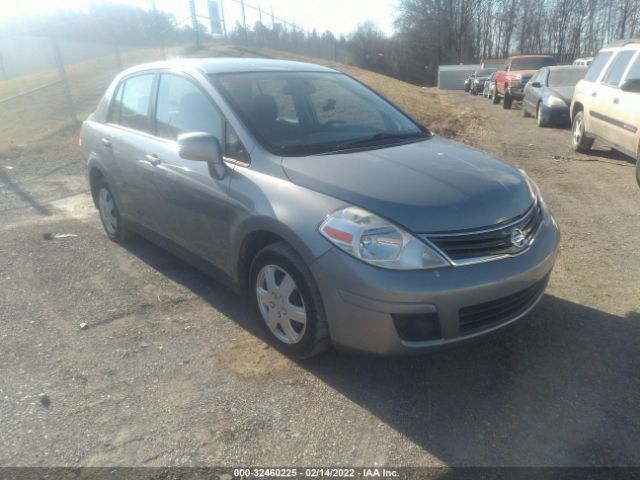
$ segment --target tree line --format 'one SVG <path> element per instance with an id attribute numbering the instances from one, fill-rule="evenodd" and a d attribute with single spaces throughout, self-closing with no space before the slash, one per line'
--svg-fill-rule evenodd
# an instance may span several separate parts
<path id="1" fill-rule="evenodd" d="M 227 28 L 227 40 L 235 44 L 262 46 L 349 63 L 417 84 L 431 85 L 436 82 L 438 65 L 475 63 L 484 58 L 504 58 L 512 54 L 542 53 L 554 55 L 559 62 L 570 62 L 579 57 L 592 56 L 604 45 L 614 39 L 640 36 L 640 0 L 398 0 L 393 35 L 387 35 L 370 22 L 363 22 L 352 34 L 336 36 L 330 32 L 307 31 L 277 22 L 257 23 L 246 28 L 238 23 Z M 101 42 L 116 42 L 128 45 L 180 44 L 194 42 L 195 30 L 187 23 L 178 23 L 173 15 L 164 12 L 144 10 L 130 5 L 106 4 L 93 4 L 84 12 L 60 12 L 27 18 L 20 21 L 0 21 L 0 35 L 25 34 L 54 34 L 62 37 Z M 207 35 L 205 27 L 199 24 L 198 28 L 202 41 L 222 40 Z"/>

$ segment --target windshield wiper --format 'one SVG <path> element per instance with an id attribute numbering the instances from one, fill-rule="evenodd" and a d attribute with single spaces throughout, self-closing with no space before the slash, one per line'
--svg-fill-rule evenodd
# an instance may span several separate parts
<path id="1" fill-rule="evenodd" d="M 404 140 L 420 138 L 426 138 L 430 136 L 427 132 L 411 133 L 391 133 L 381 132 L 372 136 L 348 141 L 336 145 L 336 149 L 341 149 L 353 147 L 364 146 L 372 144 L 374 145 L 381 141 L 385 141 L 390 140 L 399 142 Z"/>

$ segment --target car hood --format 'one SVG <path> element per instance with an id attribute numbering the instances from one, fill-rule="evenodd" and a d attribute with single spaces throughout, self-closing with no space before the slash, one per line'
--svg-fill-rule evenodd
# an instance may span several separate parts
<path id="1" fill-rule="evenodd" d="M 572 100 L 573 94 L 576 86 L 565 86 L 561 87 L 548 87 L 548 94 L 550 94 L 560 98 L 568 105 L 570 105 Z"/>
<path id="2" fill-rule="evenodd" d="M 474 229 L 498 224 L 522 214 L 531 206 L 534 197 L 523 174 L 515 167 L 479 151 L 438 137 L 425 141 L 365 151 L 319 155 L 307 157 L 283 157 L 283 167 L 290 180 L 296 184 L 337 198 L 385 217 L 415 232 L 425 233 Z"/>

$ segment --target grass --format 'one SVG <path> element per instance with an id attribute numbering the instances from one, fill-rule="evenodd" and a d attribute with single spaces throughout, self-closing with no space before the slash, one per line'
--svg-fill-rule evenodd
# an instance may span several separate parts
<path id="1" fill-rule="evenodd" d="M 78 160 L 77 137 L 79 128 L 70 121 L 62 85 L 57 83 L 32 94 L 19 97 L 0 104 L 0 163 L 14 165 L 32 159 L 59 161 Z M 437 89 L 417 86 L 373 72 L 349 65 L 267 49 L 250 49 L 224 45 L 216 45 L 196 52 L 186 51 L 182 53 L 190 56 L 237 57 L 264 57 L 313 62 L 331 67 L 353 76 L 389 98 L 429 129 L 446 137 L 466 140 L 472 128 L 476 131 L 483 119 L 469 109 L 454 109 L 443 93 Z M 94 108 L 103 92 L 119 70 L 112 55 L 65 67 L 79 120 L 85 118 Z M 40 86 L 56 82 L 58 75 L 57 70 L 47 70 L 10 80 L 0 81 L 0 101 Z M 162 58 L 160 49 L 144 49 L 139 51 L 124 52 L 121 56 L 125 67 Z M 168 54 L 176 55 L 175 49 Z"/>

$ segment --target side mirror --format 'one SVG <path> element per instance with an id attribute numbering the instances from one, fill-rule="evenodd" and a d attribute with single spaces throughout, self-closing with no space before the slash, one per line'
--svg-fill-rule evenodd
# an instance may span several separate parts
<path id="1" fill-rule="evenodd" d="M 536 82 L 531 83 L 531 86 L 534 88 L 541 88 L 541 83 L 536 81 Z"/>
<path id="2" fill-rule="evenodd" d="M 640 93 L 640 78 L 634 78 L 624 81 L 620 87 L 621 90 L 627 92 L 636 93 Z"/>
<path id="3" fill-rule="evenodd" d="M 212 176 L 217 179 L 222 179 L 225 174 L 225 168 L 222 156 L 222 152 L 219 141 L 216 137 L 208 133 L 202 132 L 194 132 L 182 134 L 178 136 L 178 153 L 181 158 L 188 160 L 207 162 Z"/>

